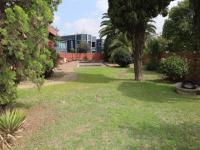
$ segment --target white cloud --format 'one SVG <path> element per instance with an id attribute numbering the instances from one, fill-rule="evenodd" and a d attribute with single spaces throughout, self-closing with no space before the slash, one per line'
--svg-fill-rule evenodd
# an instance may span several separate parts
<path id="1" fill-rule="evenodd" d="M 100 28 L 99 25 L 99 23 L 94 19 L 86 18 L 82 18 L 73 22 L 66 22 L 64 25 L 64 32 L 69 34 L 84 33 L 90 34 L 96 36 L 98 36 L 98 32 Z"/>
<path id="2" fill-rule="evenodd" d="M 98 33 L 100 29 L 100 22 L 102 21 L 101 18 L 103 13 L 107 12 L 108 8 L 108 0 L 96 0 L 96 8 L 94 12 L 91 12 L 91 16 L 86 16 L 70 22 L 63 21 L 66 19 L 64 18 L 60 18 L 59 16 L 55 16 L 54 18 L 54 22 L 53 24 L 60 27 L 60 33 L 61 35 L 65 35 L 77 33 L 86 33 L 91 34 L 98 37 L 99 34 Z M 157 33 L 161 33 L 163 28 L 164 22 L 166 18 L 163 18 L 160 14 L 158 17 L 154 19 L 156 22 L 155 24 L 157 28 Z M 170 9 L 178 4 L 178 2 L 183 1 L 181 0 L 176 0 L 170 3 L 169 9 Z M 80 0 L 76 0 L 78 1 Z"/>
<path id="3" fill-rule="evenodd" d="M 59 16 L 55 15 L 54 18 L 53 24 L 58 24 L 61 20 L 61 18 Z"/>
<path id="4" fill-rule="evenodd" d="M 97 0 L 96 3 L 96 7 L 98 10 L 99 11 L 104 13 L 107 12 L 108 8 L 108 0 Z"/>

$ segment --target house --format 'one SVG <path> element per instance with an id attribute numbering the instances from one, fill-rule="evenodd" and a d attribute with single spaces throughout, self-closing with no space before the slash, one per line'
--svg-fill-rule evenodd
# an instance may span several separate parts
<path id="1" fill-rule="evenodd" d="M 50 25 L 48 28 L 49 37 L 47 38 L 49 38 L 48 45 L 50 48 L 55 49 L 56 44 L 55 46 L 56 43 L 54 42 L 55 38 L 59 36 L 58 31 L 59 33 L 59 30 Z"/>
<path id="2" fill-rule="evenodd" d="M 103 40 L 99 39 L 96 38 L 96 37 L 89 34 L 77 34 L 73 35 L 61 36 L 61 37 L 57 45 L 56 50 L 59 52 L 70 52 L 74 51 L 72 52 L 77 52 L 77 47 L 78 49 L 79 44 L 84 43 L 86 43 L 91 47 L 89 51 L 92 53 L 101 52 L 102 52 L 104 44 L 103 45 Z"/>

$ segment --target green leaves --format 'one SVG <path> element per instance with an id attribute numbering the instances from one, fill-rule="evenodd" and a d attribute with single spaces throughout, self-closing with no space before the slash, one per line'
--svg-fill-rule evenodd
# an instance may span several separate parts
<path id="1" fill-rule="evenodd" d="M 192 39 L 192 30 L 193 26 L 191 12 L 190 5 L 188 0 L 186 0 L 180 3 L 169 12 L 169 19 L 166 20 L 163 29 L 163 37 L 171 41 L 171 43 L 168 48 L 169 51 L 193 51 L 194 49 L 194 47 Z"/>
<path id="2" fill-rule="evenodd" d="M 13 135 L 19 130 L 23 123 L 25 119 L 25 114 L 23 112 L 14 110 L 7 110 L 5 113 L 0 116 L 0 132 L 3 132 L 3 134 L 9 134 Z"/>
<path id="3" fill-rule="evenodd" d="M 160 14 L 164 15 L 167 7 L 170 3 L 170 2 L 174 0 L 120 0 L 108 0 L 109 4 L 109 8 L 108 13 L 111 19 L 111 21 L 115 28 L 119 29 L 122 33 L 127 33 L 129 38 L 132 42 L 134 47 L 134 59 L 135 79 L 138 80 L 142 80 L 142 58 L 146 37 L 146 33 L 145 33 L 148 26 L 147 25 L 150 20 Z"/>
<path id="4" fill-rule="evenodd" d="M 0 80 L 1 78 L 0 83 L 0 105 L 4 105 L 9 104 L 12 102 L 13 102 L 17 95 L 16 96 L 16 91 L 15 82 L 14 82 L 16 78 L 15 73 L 7 68 L 6 66 L 5 69 L 2 71 L 0 71 Z"/>
<path id="5" fill-rule="evenodd" d="M 16 139 L 17 137 L 17 135 L 21 128 L 25 120 L 25 115 L 22 111 L 12 110 L 7 110 L 5 113 L 1 114 L 0 119 L 0 148 L 4 149 L 6 147 L 11 149 L 11 146 Z"/>
<path id="6" fill-rule="evenodd" d="M 21 78 L 25 78 L 31 80 L 36 84 L 38 88 L 41 86 L 44 81 L 43 75 L 47 67 L 50 68 L 53 66 L 53 60 L 49 58 L 51 54 L 48 49 L 48 25 L 52 22 L 53 18 L 53 12 L 56 8 L 60 1 L 61 0 L 23 0 L 21 1 L 9 1 L 5 3 L 1 3 L 1 5 L 4 5 L 4 10 L 0 10 L 1 15 L 0 16 L 0 76 L 0 105 L 5 105 L 13 101 L 16 97 L 16 83 L 20 82 Z"/>
<path id="7" fill-rule="evenodd" d="M 160 72 L 164 74 L 170 79 L 174 81 L 179 81 L 180 79 L 184 79 L 184 78 L 189 72 L 189 66 L 188 62 L 181 58 L 181 57 L 175 55 L 173 56 L 168 57 L 170 58 L 164 59 L 162 60 L 160 64 Z"/>

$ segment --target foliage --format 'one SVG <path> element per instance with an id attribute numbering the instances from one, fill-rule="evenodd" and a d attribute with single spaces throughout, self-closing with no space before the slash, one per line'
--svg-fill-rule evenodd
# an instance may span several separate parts
<path id="1" fill-rule="evenodd" d="M 3 150 L 5 146 L 6 147 L 11 148 L 11 146 L 18 136 L 18 134 L 20 131 L 23 124 L 25 120 L 25 114 L 23 112 L 15 110 L 8 110 L 0 116 L 0 146 Z"/>
<path id="2" fill-rule="evenodd" d="M 107 38 L 105 39 L 104 48 L 104 57 L 105 61 L 109 61 L 111 59 L 111 55 L 113 51 L 114 50 L 110 48 L 110 46 L 112 42 L 118 35 L 119 33 L 120 35 L 120 31 L 114 27 L 110 20 L 110 19 L 107 13 L 104 13 L 102 19 L 104 20 L 101 23 L 101 30 L 99 31 L 100 35 L 101 38 L 105 38 L 103 37 Z"/>
<path id="3" fill-rule="evenodd" d="M 188 62 L 181 58 L 181 57 L 174 55 L 168 58 L 161 60 L 160 67 L 159 69 L 161 73 L 165 74 L 168 78 L 174 81 L 178 81 L 184 79 L 184 78 L 189 72 L 189 66 Z"/>
<path id="4" fill-rule="evenodd" d="M 91 47 L 88 43 L 84 42 L 82 42 L 78 45 L 77 50 L 77 52 L 80 53 L 86 53 L 91 51 Z"/>
<path id="5" fill-rule="evenodd" d="M 4 71 L 1 71 L 0 74 L 0 80 L 1 78 L 0 85 L 0 105 L 2 106 L 12 103 L 15 98 L 16 98 L 16 94 L 15 79 L 15 73 L 13 73 L 13 71 L 9 69 L 4 69 Z"/>
<path id="6" fill-rule="evenodd" d="M 61 0 L 32 0 L 28 1 L 24 0 L 20 1 L 14 1 L 6 0 L 0 2 L 0 69 L 1 77 L 0 84 L 2 88 L 0 88 L 0 104 L 4 105 L 14 100 L 16 96 L 16 87 L 18 82 L 14 83 L 16 81 L 20 81 L 21 78 L 27 78 L 35 83 L 39 88 L 43 82 L 43 75 L 47 65 L 48 67 L 52 66 L 52 59 L 50 59 L 50 52 L 47 47 L 48 47 L 48 25 L 52 22 L 53 18 L 53 12 L 56 8 L 56 4 Z"/>
<path id="7" fill-rule="evenodd" d="M 112 60 L 116 63 L 122 67 L 128 67 L 130 63 L 131 65 L 132 61 L 132 58 L 130 52 L 125 49 L 119 48 L 115 50 L 114 51 L 112 55 Z"/>
<path id="8" fill-rule="evenodd" d="M 52 73 L 53 75 L 53 70 L 58 64 L 59 56 L 56 51 L 57 50 L 51 49 L 49 49 L 50 55 L 49 59 L 53 61 L 50 61 L 47 65 L 46 63 L 46 68 L 44 73 L 44 77 L 46 78 L 51 77 Z"/>
<path id="9" fill-rule="evenodd" d="M 23 145 L 24 150 L 33 150 L 37 148 L 39 150 L 47 150 L 66 149 L 73 150 L 80 147 L 86 150 L 128 150 L 142 150 L 146 149 L 153 150 L 171 150 L 175 149 L 180 150 L 189 150 L 191 149 L 198 150 L 200 143 L 200 133 L 199 135 L 200 126 L 199 122 L 200 118 L 200 96 L 179 95 L 174 91 L 175 87 L 171 84 L 162 82 L 162 75 L 155 72 L 144 71 L 144 82 L 132 82 L 133 74 L 132 68 L 100 67 L 80 67 L 75 70 L 78 77 L 77 81 L 66 84 L 62 84 L 43 87 L 40 93 L 35 89 L 20 89 L 18 102 L 31 109 L 42 107 L 44 111 L 48 111 L 50 115 L 49 119 L 45 117 L 46 122 L 41 129 L 26 136 L 27 138 L 12 148 L 15 150 L 21 150 Z M 71 138 L 62 138 L 69 134 Z M 37 111 L 39 116 L 42 111 Z M 56 124 L 54 121 L 56 118 Z"/>
<path id="10" fill-rule="evenodd" d="M 159 14 L 161 14 L 164 16 L 168 15 L 167 14 L 167 7 L 170 3 L 173 0 L 164 0 L 166 1 L 160 0 L 142 1 L 136 0 L 132 1 L 116 0 L 109 0 L 109 8 L 108 13 L 111 19 L 112 24 L 122 32 L 123 32 L 127 33 L 129 38 L 132 42 L 134 47 L 134 58 L 135 80 L 142 80 L 142 58 L 146 37 L 146 33 L 145 33 L 148 23 L 151 19 L 155 17 Z"/>
<path id="11" fill-rule="evenodd" d="M 103 20 L 101 23 L 101 27 L 102 27 L 100 31 L 99 30 L 100 36 L 101 38 L 106 37 L 110 38 L 113 37 L 117 36 L 120 32 L 119 30 L 114 27 L 110 19 L 110 18 L 107 13 L 104 13 L 102 18 Z"/>
<path id="12" fill-rule="evenodd" d="M 169 13 L 169 17 L 165 22 L 163 29 L 163 37 L 170 41 L 168 46 L 168 50 L 171 51 L 177 52 L 178 51 L 186 51 L 190 50 L 190 51 L 194 50 L 194 46 L 192 40 L 192 31 L 193 25 L 192 21 L 191 10 L 189 4 L 189 0 L 185 0 L 185 1 L 179 3 L 178 6 L 175 7 L 171 9 Z"/>
<path id="13" fill-rule="evenodd" d="M 124 33 L 119 33 L 118 36 L 115 37 L 112 41 L 110 45 L 110 49 L 113 50 L 117 49 L 119 48 L 124 49 L 129 52 L 131 53 L 132 49 L 130 48 L 132 48 L 132 44 L 130 40 L 128 39 L 126 34 Z"/>
<path id="14" fill-rule="evenodd" d="M 158 38 L 153 38 L 147 42 L 147 49 L 146 47 L 149 58 L 150 56 L 150 61 L 148 65 L 147 63 L 147 70 L 152 70 L 150 71 L 157 70 L 159 66 L 159 61 L 161 53 L 165 51 L 167 47 L 168 42 L 163 38 L 161 37 L 156 37 Z"/>
<path id="15" fill-rule="evenodd" d="M 102 19 L 104 19 L 101 24 L 101 30 L 99 31 L 101 38 L 106 37 L 105 43 L 104 46 L 104 57 L 108 62 L 111 58 L 111 56 L 114 50 L 118 48 L 125 49 L 126 49 L 131 52 L 133 47 L 132 44 L 131 40 L 129 40 L 128 35 L 126 32 L 121 32 L 116 28 L 115 28 L 110 19 L 110 18 L 107 13 L 105 13 Z M 150 21 L 147 25 L 146 31 L 145 34 L 146 38 L 150 35 L 155 33 L 155 27 L 152 23 L 155 21 L 150 20 Z"/>
<path id="16" fill-rule="evenodd" d="M 68 51 L 71 53 L 76 53 L 75 49 L 73 48 Z"/>

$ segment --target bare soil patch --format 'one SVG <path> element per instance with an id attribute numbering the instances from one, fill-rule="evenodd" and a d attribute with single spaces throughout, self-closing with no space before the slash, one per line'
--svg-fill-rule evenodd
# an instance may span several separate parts
<path id="1" fill-rule="evenodd" d="M 47 109 L 47 106 L 40 105 L 40 106 L 35 107 L 28 110 L 27 110 L 26 114 L 27 114 L 26 120 L 24 124 L 24 131 L 22 133 L 22 138 L 19 139 L 16 144 L 18 145 L 16 146 L 20 148 L 20 150 L 25 150 L 24 143 L 26 143 L 27 139 L 29 139 L 33 133 L 37 132 L 39 130 L 45 126 L 49 124 L 51 124 L 55 122 L 56 121 L 55 119 L 56 117 L 53 111 L 48 107 Z"/>
<path id="2" fill-rule="evenodd" d="M 73 81 L 77 79 L 77 76 L 75 72 L 74 71 L 75 68 L 77 67 L 78 63 L 76 60 L 75 62 L 71 62 L 65 63 L 60 64 L 57 68 L 54 69 L 54 73 L 52 77 L 46 80 L 45 81 L 44 85 L 43 86 L 53 85 L 58 84 L 64 84 L 70 81 Z M 25 82 L 21 82 L 19 86 L 17 87 L 21 89 L 30 88 L 34 88 L 35 86 L 34 84 L 28 81 L 23 81 Z"/>

